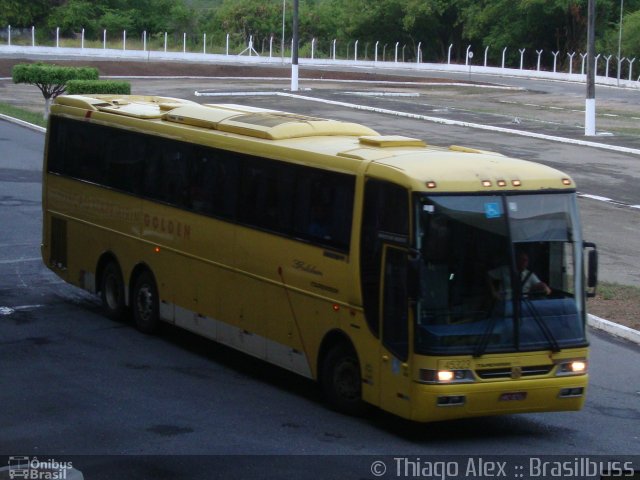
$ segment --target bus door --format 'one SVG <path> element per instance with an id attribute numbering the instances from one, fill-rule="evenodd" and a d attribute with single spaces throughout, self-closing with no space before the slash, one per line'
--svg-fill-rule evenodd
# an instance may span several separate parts
<path id="1" fill-rule="evenodd" d="M 408 286 L 409 251 L 405 248 L 385 244 L 383 249 L 380 285 L 381 315 L 381 338 L 379 367 L 380 403 L 381 408 L 406 417 L 410 415 L 410 394 L 411 380 L 410 369 L 408 361 L 410 332 L 409 327 L 410 316 Z"/>

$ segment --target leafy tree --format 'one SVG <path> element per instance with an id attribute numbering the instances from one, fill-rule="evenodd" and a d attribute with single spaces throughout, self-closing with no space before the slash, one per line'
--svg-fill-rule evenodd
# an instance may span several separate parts
<path id="1" fill-rule="evenodd" d="M 65 92 L 66 85 L 69 80 L 97 80 L 99 75 L 97 69 L 89 67 L 66 67 L 50 64 L 41 63 L 27 64 L 24 63 L 15 65 L 12 70 L 13 83 L 24 83 L 34 85 L 40 89 L 45 100 L 45 104 L 44 119 L 48 117 L 51 99 Z"/>
<path id="2" fill-rule="evenodd" d="M 86 36 L 94 36 L 97 30 L 96 19 L 100 11 L 96 4 L 87 0 L 68 0 L 66 3 L 54 9 L 48 19 L 48 26 L 53 29 L 59 27 L 62 34 L 68 35 L 80 31 L 84 28 Z"/>
<path id="3" fill-rule="evenodd" d="M 59 2 L 48 0 L 31 0 L 26 2 L 23 0 L 0 0 L 0 26 L 10 25 L 13 27 L 30 27 L 34 25 L 39 25 L 46 19 L 50 12 L 52 7 L 58 4 Z"/>
<path id="4" fill-rule="evenodd" d="M 111 33 L 112 35 L 125 30 L 129 32 L 133 30 L 135 22 L 134 19 L 135 15 L 135 11 L 131 10 L 116 10 L 108 8 L 104 10 L 103 15 L 96 21 L 98 27 Z"/>
<path id="5" fill-rule="evenodd" d="M 638 54 L 640 54 L 640 10 L 628 15 L 625 19 L 623 23 L 624 26 L 622 43 L 623 51 Z"/>
<path id="6" fill-rule="evenodd" d="M 224 31 L 240 33 L 246 44 L 250 36 L 253 36 L 254 46 L 258 44 L 265 38 L 269 38 L 272 34 L 276 35 L 281 29 L 282 3 L 278 0 L 267 0 L 260 2 L 253 0 L 225 0 L 218 11 L 216 16 L 220 26 Z"/>

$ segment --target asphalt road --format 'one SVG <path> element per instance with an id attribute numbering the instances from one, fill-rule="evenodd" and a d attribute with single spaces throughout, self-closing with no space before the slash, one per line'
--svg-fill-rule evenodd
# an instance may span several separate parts
<path id="1" fill-rule="evenodd" d="M 420 425 L 408 423 L 374 410 L 365 418 L 349 418 L 330 411 L 321 401 L 313 383 L 190 334 L 167 327 L 159 337 L 143 336 L 125 324 L 113 322 L 101 315 L 97 299 L 63 283 L 43 266 L 39 258 L 40 230 L 40 176 L 43 135 L 0 121 L 0 308 L 0 344 L 0 454 L 64 458 L 69 455 L 99 455 L 95 457 L 73 457 L 76 466 L 89 478 L 371 478 L 370 465 L 378 457 L 441 458 L 446 455 L 539 455 L 548 454 L 621 456 L 640 452 L 640 348 L 592 332 L 591 380 L 586 407 L 581 412 L 519 415 Z M 622 222 L 637 221 L 637 211 L 584 201 L 582 205 L 588 229 L 603 228 L 613 235 Z M 390 122 L 383 116 L 367 115 L 368 125 L 427 137 L 434 126 L 405 120 Z M 510 149 L 540 150 L 544 159 L 551 147 L 516 138 Z M 334 109 L 317 113 L 322 116 L 342 116 L 361 121 L 361 114 Z M 571 155 L 576 161 L 588 159 L 591 152 L 565 147 L 561 158 Z M 618 239 L 621 250 L 620 262 L 631 269 L 633 252 Z M 446 134 L 458 143 L 469 144 L 462 129 L 448 129 Z M 300 107 L 278 99 L 281 109 L 306 109 L 304 101 Z M 504 140 L 483 133 L 482 143 L 500 142 L 504 147 Z M 603 254 L 612 246 L 604 241 Z M 201 458 L 181 455 L 216 455 Z M 257 457 L 238 457 L 234 455 L 261 455 Z"/>

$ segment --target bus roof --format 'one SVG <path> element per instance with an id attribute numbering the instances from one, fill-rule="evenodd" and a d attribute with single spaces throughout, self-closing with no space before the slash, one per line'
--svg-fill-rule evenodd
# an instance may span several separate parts
<path id="1" fill-rule="evenodd" d="M 324 119 L 268 109 L 232 104 L 203 104 L 169 97 L 130 95 L 67 95 L 57 97 L 52 108 L 52 115 L 63 114 L 98 120 L 101 124 L 106 121 L 114 126 L 132 127 L 132 120 L 137 130 L 141 129 L 140 121 L 196 131 L 193 135 L 200 142 L 206 141 L 203 136 L 225 135 L 225 148 L 229 148 L 228 137 L 235 137 L 260 143 L 259 148 L 266 156 L 272 148 L 285 148 L 308 152 L 312 158 L 305 158 L 305 163 L 312 166 L 313 158 L 318 158 L 318 166 L 356 171 L 364 161 L 368 163 L 367 173 L 407 185 L 414 191 L 446 192 L 481 191 L 486 193 L 506 190 L 527 191 L 555 189 L 575 189 L 575 184 L 569 176 L 555 169 L 537 163 L 506 157 L 500 154 L 478 149 L 453 145 L 447 148 L 428 145 L 421 140 L 397 135 L 381 135 L 372 129 L 355 123 Z M 166 135 L 166 130 L 161 133 L 149 125 L 151 131 Z M 331 157 L 330 166 L 325 162 Z"/>

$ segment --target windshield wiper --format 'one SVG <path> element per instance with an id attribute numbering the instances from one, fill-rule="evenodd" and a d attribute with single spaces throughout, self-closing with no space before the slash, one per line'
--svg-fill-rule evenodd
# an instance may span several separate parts
<path id="1" fill-rule="evenodd" d="M 557 341 L 547 323 L 539 313 L 537 309 L 531 300 L 522 296 L 521 298 L 522 302 L 526 305 L 531 313 L 533 318 L 540 328 L 543 334 L 549 343 L 553 352 L 557 352 L 562 351 Z"/>
<path id="2" fill-rule="evenodd" d="M 479 339 L 473 354 L 474 357 L 479 357 L 483 355 L 487 347 L 492 333 L 495 327 L 498 316 L 492 315 L 489 321 L 487 328 Z"/>

